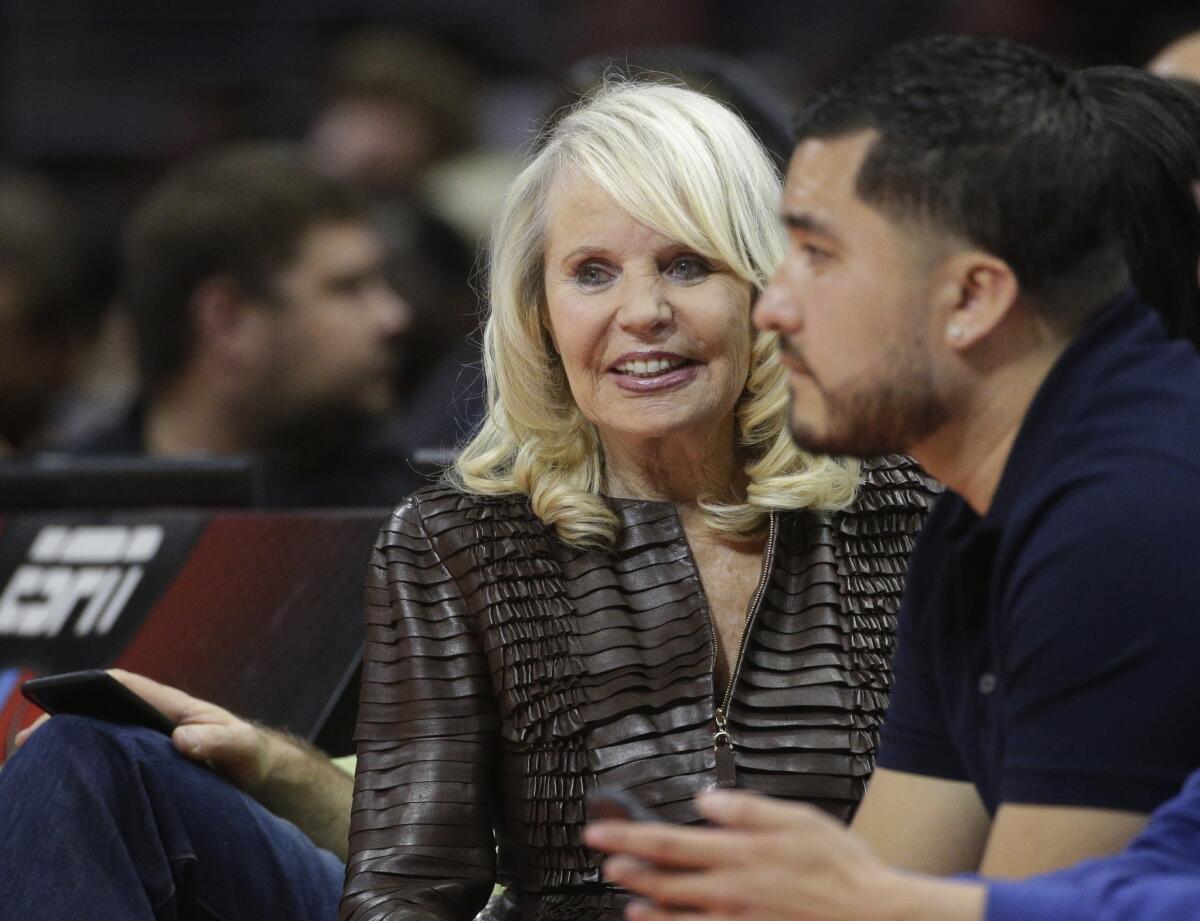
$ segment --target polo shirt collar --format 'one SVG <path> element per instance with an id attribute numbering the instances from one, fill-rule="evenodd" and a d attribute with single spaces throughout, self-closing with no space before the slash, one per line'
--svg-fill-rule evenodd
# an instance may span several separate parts
<path id="1" fill-rule="evenodd" d="M 1079 333 L 1063 352 L 1039 388 L 1021 424 L 987 515 L 981 519 L 964 499 L 952 491 L 944 497 L 946 521 L 939 529 L 945 540 L 942 590 L 950 593 L 943 606 L 947 612 L 957 612 L 955 619 L 962 630 L 978 629 L 985 620 L 990 573 L 1006 524 L 1016 505 L 1032 486 L 1031 479 L 1044 473 L 1043 453 L 1056 451 L 1055 435 L 1062 422 L 1071 415 L 1071 400 L 1078 397 L 1077 386 L 1105 362 L 1111 349 L 1123 347 L 1131 327 L 1137 326 L 1139 313 L 1149 313 L 1131 288 L 1096 310 L 1085 322 Z"/>
<path id="2" fill-rule="evenodd" d="M 1039 387 L 1022 421 L 988 511 L 982 522 L 985 527 L 1001 531 L 1013 508 L 1028 491 L 1031 478 L 1044 472 L 1043 453 L 1056 451 L 1056 431 L 1071 414 L 1071 404 L 1080 398 L 1080 389 L 1077 384 L 1090 378 L 1096 370 L 1110 363 L 1112 351 L 1125 347 L 1131 331 L 1139 325 L 1138 320 L 1154 319 L 1132 287 L 1127 287 L 1122 293 L 1095 310 L 1063 352 Z"/>

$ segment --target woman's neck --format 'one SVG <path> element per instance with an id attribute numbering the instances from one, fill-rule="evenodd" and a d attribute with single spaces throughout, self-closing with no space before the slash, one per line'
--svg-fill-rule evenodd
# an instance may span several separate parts
<path id="1" fill-rule="evenodd" d="M 610 496 L 673 502 L 683 509 L 696 506 L 701 498 L 711 497 L 728 498 L 745 495 L 744 455 L 735 445 L 731 425 L 718 427 L 725 433 L 688 438 L 673 437 L 634 441 L 612 438 L 605 440 L 605 492 Z"/>

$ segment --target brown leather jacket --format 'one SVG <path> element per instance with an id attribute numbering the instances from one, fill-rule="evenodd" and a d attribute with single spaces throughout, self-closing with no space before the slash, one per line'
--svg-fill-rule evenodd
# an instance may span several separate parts
<path id="1" fill-rule="evenodd" d="M 831 516 L 794 512 L 773 516 L 768 565 L 729 696 L 715 699 L 712 631 L 697 570 L 672 504 L 612 499 L 622 526 L 614 552 L 579 551 L 562 543 L 531 512 L 524 498 L 482 498 L 443 487 L 424 488 L 402 503 L 381 533 L 369 572 L 367 594 L 368 637 L 357 736 L 359 754 L 342 919 L 469 919 L 483 907 L 497 880 L 509 888 L 509 913 L 530 919 L 618 917 L 625 895 L 600 880 L 596 857 L 581 844 L 585 794 L 599 786 L 628 789 L 664 819 L 694 822 L 693 794 L 733 771 L 739 786 L 815 803 L 848 820 L 872 770 L 879 726 L 888 698 L 894 623 L 907 557 L 937 487 L 910 461 L 894 457 L 865 466 L 863 487 L 853 509 Z"/>

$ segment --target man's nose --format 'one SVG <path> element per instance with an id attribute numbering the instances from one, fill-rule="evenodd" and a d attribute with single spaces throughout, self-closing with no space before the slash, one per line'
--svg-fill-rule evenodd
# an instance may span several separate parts
<path id="1" fill-rule="evenodd" d="M 802 323 L 796 292 L 789 287 L 782 277 L 782 268 L 771 280 L 756 300 L 752 313 L 753 324 L 761 331 L 776 331 L 782 333 L 794 333 L 799 329 Z"/>
<path id="2" fill-rule="evenodd" d="M 414 310 L 409 302 L 389 285 L 383 283 L 375 296 L 375 310 L 381 330 L 388 337 L 398 336 L 411 327 L 415 317 Z"/>

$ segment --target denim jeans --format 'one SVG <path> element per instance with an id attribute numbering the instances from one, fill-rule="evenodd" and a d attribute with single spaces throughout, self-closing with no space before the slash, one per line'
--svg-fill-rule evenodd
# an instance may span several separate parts
<path id="1" fill-rule="evenodd" d="M 0 921 L 26 921 L 92 919 L 97 921 L 274 919 L 334 921 L 345 867 L 332 853 L 318 848 L 292 824 L 275 816 L 211 770 L 179 755 L 165 736 L 149 730 L 62 715 L 47 722 L 0 771 Z"/>

